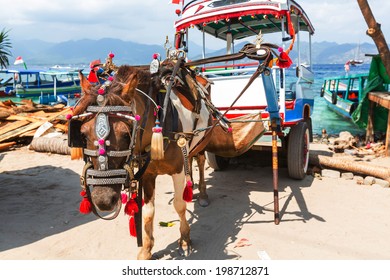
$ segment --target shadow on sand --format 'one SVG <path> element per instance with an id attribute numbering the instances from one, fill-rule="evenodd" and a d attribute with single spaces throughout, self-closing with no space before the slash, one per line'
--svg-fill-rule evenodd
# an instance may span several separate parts
<path id="1" fill-rule="evenodd" d="M 206 178 L 207 189 L 210 200 L 210 206 L 203 208 L 194 200 L 194 211 L 187 211 L 191 228 L 191 234 L 194 250 L 187 258 L 178 255 L 176 242 L 171 244 L 165 249 L 155 253 L 156 258 L 180 259 L 203 260 L 217 260 L 240 259 L 240 255 L 232 249 L 239 240 L 240 232 L 244 226 L 253 225 L 258 226 L 261 233 L 261 224 L 274 224 L 273 183 L 271 163 L 271 156 L 265 152 L 253 151 L 233 160 L 227 170 L 210 173 Z M 308 209 L 302 189 L 312 186 L 313 176 L 307 176 L 302 180 L 294 180 L 289 178 L 285 164 L 282 157 L 279 166 L 279 201 L 281 223 L 287 223 L 293 221 L 300 221 L 305 222 L 311 219 L 326 222 L 323 218 L 312 213 Z M 300 210 L 289 211 L 289 205 L 294 198 Z"/>
<path id="2" fill-rule="evenodd" d="M 29 244 L 45 238 L 68 230 L 96 219 L 93 215 L 84 216 L 78 212 L 80 200 L 79 192 L 80 188 L 79 175 L 69 169 L 65 169 L 49 165 L 42 166 L 14 171 L 7 171 L 0 174 L 0 252 Z M 57 178 L 63 178 L 67 178 L 65 182 L 59 182 Z M 70 187 L 75 191 L 68 191 Z M 27 239 L 22 236 L 29 236 Z"/>

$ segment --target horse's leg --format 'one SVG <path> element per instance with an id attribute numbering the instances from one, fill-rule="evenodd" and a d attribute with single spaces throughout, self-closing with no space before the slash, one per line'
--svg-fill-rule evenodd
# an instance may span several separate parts
<path id="1" fill-rule="evenodd" d="M 144 194 L 144 205 L 142 209 L 143 223 L 144 224 L 143 229 L 143 245 L 138 254 L 137 258 L 141 260 L 146 259 L 152 259 L 152 254 L 151 252 L 154 245 L 153 228 L 153 223 L 155 211 L 155 186 L 156 176 L 143 176 L 142 182 L 143 186 Z"/>
<path id="2" fill-rule="evenodd" d="M 209 205 L 209 201 L 206 189 L 205 176 L 204 177 L 205 171 L 205 162 L 206 160 L 204 152 L 202 152 L 197 155 L 197 162 L 199 170 L 199 191 L 198 204 L 203 207 L 207 207 Z"/>
<path id="3" fill-rule="evenodd" d="M 188 222 L 186 218 L 186 203 L 183 199 L 183 195 L 185 184 L 185 176 L 184 171 L 183 172 L 172 175 L 174 186 L 174 202 L 173 202 L 175 209 L 179 216 L 180 220 L 180 232 L 181 236 L 179 242 L 179 250 L 180 254 L 187 256 L 190 254 L 192 247 L 191 248 L 190 232 L 190 228 Z"/>

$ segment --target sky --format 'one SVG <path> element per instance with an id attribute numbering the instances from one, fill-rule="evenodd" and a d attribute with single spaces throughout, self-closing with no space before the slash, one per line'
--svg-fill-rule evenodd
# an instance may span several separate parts
<path id="1" fill-rule="evenodd" d="M 147 44 L 156 44 L 163 45 L 167 35 L 173 41 L 174 29 L 174 21 L 178 19 L 175 10 L 180 6 L 172 4 L 170 0 L 39 0 L 0 0 L 1 5 L 5 9 L 0 18 L 0 29 L 9 30 L 9 36 L 11 40 L 38 39 L 49 42 L 61 42 L 70 40 L 112 38 L 116 38 L 126 41 L 132 41 Z M 306 12 L 314 25 L 316 32 L 313 42 L 361 43 L 366 42 L 373 43 L 372 39 L 365 34 L 367 27 L 356 0 L 296 0 Z M 382 24 L 382 31 L 390 44 L 390 1 L 384 0 L 368 0 L 376 21 Z"/>

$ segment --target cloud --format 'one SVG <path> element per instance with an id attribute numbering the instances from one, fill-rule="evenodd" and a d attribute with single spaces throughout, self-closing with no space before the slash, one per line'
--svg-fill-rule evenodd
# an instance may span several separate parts
<path id="1" fill-rule="evenodd" d="M 167 34 L 173 40 L 174 30 L 173 25 L 177 17 L 174 11 L 180 6 L 169 4 L 170 0 L 82 0 L 35 0 L 30 3 L 26 4 L 26 0 L 12 0 L 6 8 L 6 12 L 2 13 L 2 28 L 11 29 L 10 38 L 15 40 L 30 39 L 39 39 L 51 42 L 59 42 L 68 40 L 87 39 L 97 39 L 105 37 L 118 38 L 124 40 L 150 44 L 162 44 Z M 316 30 L 313 41 L 334 41 L 339 43 L 352 42 L 373 42 L 366 34 L 367 27 L 356 0 L 325 0 L 321 1 L 305 0 L 297 1 L 304 9 L 309 16 Z M 381 23 L 385 37 L 389 37 L 390 19 L 387 14 L 390 9 L 390 1 L 378 0 L 370 0 L 369 4 L 377 21 Z"/>

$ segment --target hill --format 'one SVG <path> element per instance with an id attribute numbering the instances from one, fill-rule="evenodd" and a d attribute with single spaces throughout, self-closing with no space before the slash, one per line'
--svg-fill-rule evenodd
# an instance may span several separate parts
<path id="1" fill-rule="evenodd" d="M 116 55 L 115 59 L 115 63 L 136 65 L 141 64 L 148 64 L 151 60 L 153 53 L 160 53 L 165 58 L 165 48 L 161 45 L 150 45 L 110 38 L 105 38 L 98 40 L 94 40 L 86 39 L 74 41 L 67 41 L 59 43 L 50 43 L 39 40 L 18 41 L 13 43 L 12 52 L 14 56 L 22 56 L 25 62 L 29 65 L 52 65 L 56 64 L 65 65 L 88 65 L 90 61 L 97 59 L 104 61 L 108 53 L 112 52 Z M 357 44 L 338 44 L 334 42 L 315 42 L 312 47 L 312 56 L 314 64 L 344 64 L 348 59 L 356 58 L 357 48 Z M 359 58 L 364 59 L 364 54 L 376 54 L 377 50 L 374 44 L 363 43 L 360 47 L 360 54 Z M 191 58 L 195 59 L 201 57 L 202 47 L 195 43 L 190 42 Z M 209 55 L 219 55 L 224 53 L 223 49 L 215 51 L 206 50 Z M 308 50 L 308 43 L 303 42 L 300 47 L 304 50 Z M 297 55 L 294 49 L 291 54 L 292 59 L 296 61 Z M 237 51 L 245 43 L 241 43 L 236 46 Z M 303 55 L 302 60 L 304 61 L 307 56 Z M 367 63 L 370 60 L 366 59 Z"/>

